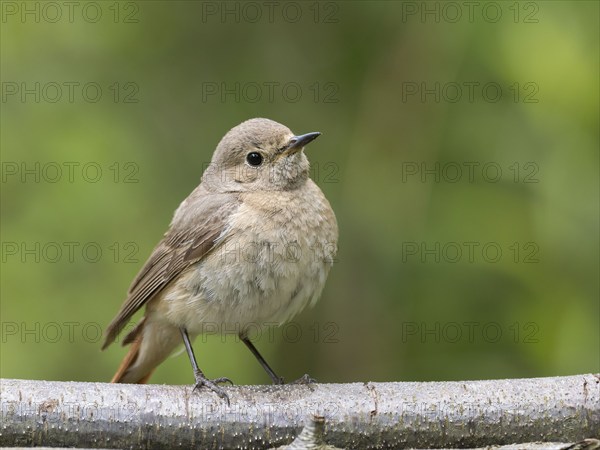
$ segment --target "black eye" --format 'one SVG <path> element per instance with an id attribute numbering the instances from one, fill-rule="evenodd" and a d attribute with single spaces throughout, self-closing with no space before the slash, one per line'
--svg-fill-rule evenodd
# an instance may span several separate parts
<path id="1" fill-rule="evenodd" d="M 259 165 L 263 162 L 263 158 L 261 154 L 257 152 L 250 152 L 246 157 L 246 161 L 252 166 L 257 166 Z"/>

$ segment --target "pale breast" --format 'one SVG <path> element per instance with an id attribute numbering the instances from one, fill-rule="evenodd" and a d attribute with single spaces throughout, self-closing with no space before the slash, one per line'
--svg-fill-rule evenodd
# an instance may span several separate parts
<path id="1" fill-rule="evenodd" d="M 165 293 L 168 318 L 179 326 L 186 326 L 191 333 L 200 333 L 216 325 L 220 331 L 239 332 L 251 325 L 279 324 L 289 320 L 309 304 L 315 303 L 321 293 L 337 250 L 338 229 L 333 211 L 318 187 L 310 179 L 303 188 L 296 191 L 244 193 L 242 206 L 232 217 L 219 245 L 203 260 L 190 268 Z"/>

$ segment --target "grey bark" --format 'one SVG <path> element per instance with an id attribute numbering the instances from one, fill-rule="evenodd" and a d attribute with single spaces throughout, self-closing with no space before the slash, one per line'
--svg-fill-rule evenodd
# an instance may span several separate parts
<path id="1" fill-rule="evenodd" d="M 261 449 L 286 445 L 293 441 L 313 415 L 325 417 L 322 440 L 328 445 L 349 449 L 388 448 L 468 448 L 531 442 L 578 442 L 588 438 L 600 438 L 600 376 L 590 374 L 551 378 L 450 382 L 426 382 L 326 384 L 271 386 L 238 386 L 226 388 L 231 400 L 230 407 L 208 390 L 192 392 L 191 386 L 138 385 L 0 379 L 0 446 L 40 446 L 106 448 L 240 448 Z"/>

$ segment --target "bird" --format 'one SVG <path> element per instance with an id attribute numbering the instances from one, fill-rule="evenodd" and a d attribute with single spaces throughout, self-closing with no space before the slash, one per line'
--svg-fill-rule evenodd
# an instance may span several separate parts
<path id="1" fill-rule="evenodd" d="M 122 344 L 131 346 L 111 381 L 115 383 L 146 383 L 157 366 L 183 344 L 191 363 L 195 380 L 194 389 L 208 388 L 229 404 L 229 396 L 220 384 L 233 382 L 227 377 L 208 379 L 198 365 L 192 345 L 193 340 L 207 330 L 208 325 L 222 330 L 236 330 L 242 342 L 246 345 L 275 384 L 284 384 L 249 339 L 249 330 L 259 324 L 284 324 L 319 299 L 338 250 L 338 225 L 333 209 L 321 190 L 309 175 L 310 164 L 303 148 L 322 134 L 318 132 L 296 135 L 288 127 L 269 119 L 254 117 L 230 129 L 219 142 L 199 184 L 176 210 L 168 229 L 129 287 L 126 299 L 106 330 L 102 350 L 106 349 L 126 326 L 137 311 L 145 307 L 144 316 L 124 338 Z M 307 382 L 315 381 L 306 375 L 299 380 Z"/>

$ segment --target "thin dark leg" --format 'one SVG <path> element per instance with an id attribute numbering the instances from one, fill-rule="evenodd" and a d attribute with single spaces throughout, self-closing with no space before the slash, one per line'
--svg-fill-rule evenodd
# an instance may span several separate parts
<path id="1" fill-rule="evenodd" d="M 194 389 L 194 390 L 199 389 L 203 386 L 206 386 L 226 401 L 228 405 L 230 404 L 228 394 L 217 384 L 225 382 L 233 383 L 229 378 L 223 377 L 212 380 L 207 379 L 202 370 L 198 367 L 192 346 L 191 345 L 188 334 L 186 329 L 182 327 L 180 330 L 186 351 L 190 360 L 194 373 L 196 383 Z"/>
<path id="2" fill-rule="evenodd" d="M 266 361 L 258 351 L 252 342 L 246 337 L 240 336 L 241 339 L 253 354 L 260 364 L 270 377 L 274 383 L 272 384 L 280 385 L 284 384 L 284 378 L 277 376 Z"/>
<path id="3" fill-rule="evenodd" d="M 181 332 L 184 343 L 185 348 L 189 358 L 195 374 L 197 373 L 201 376 L 205 376 L 199 367 L 198 367 L 194 352 L 190 342 L 188 334 L 185 328 L 180 328 L 180 332 Z"/>

